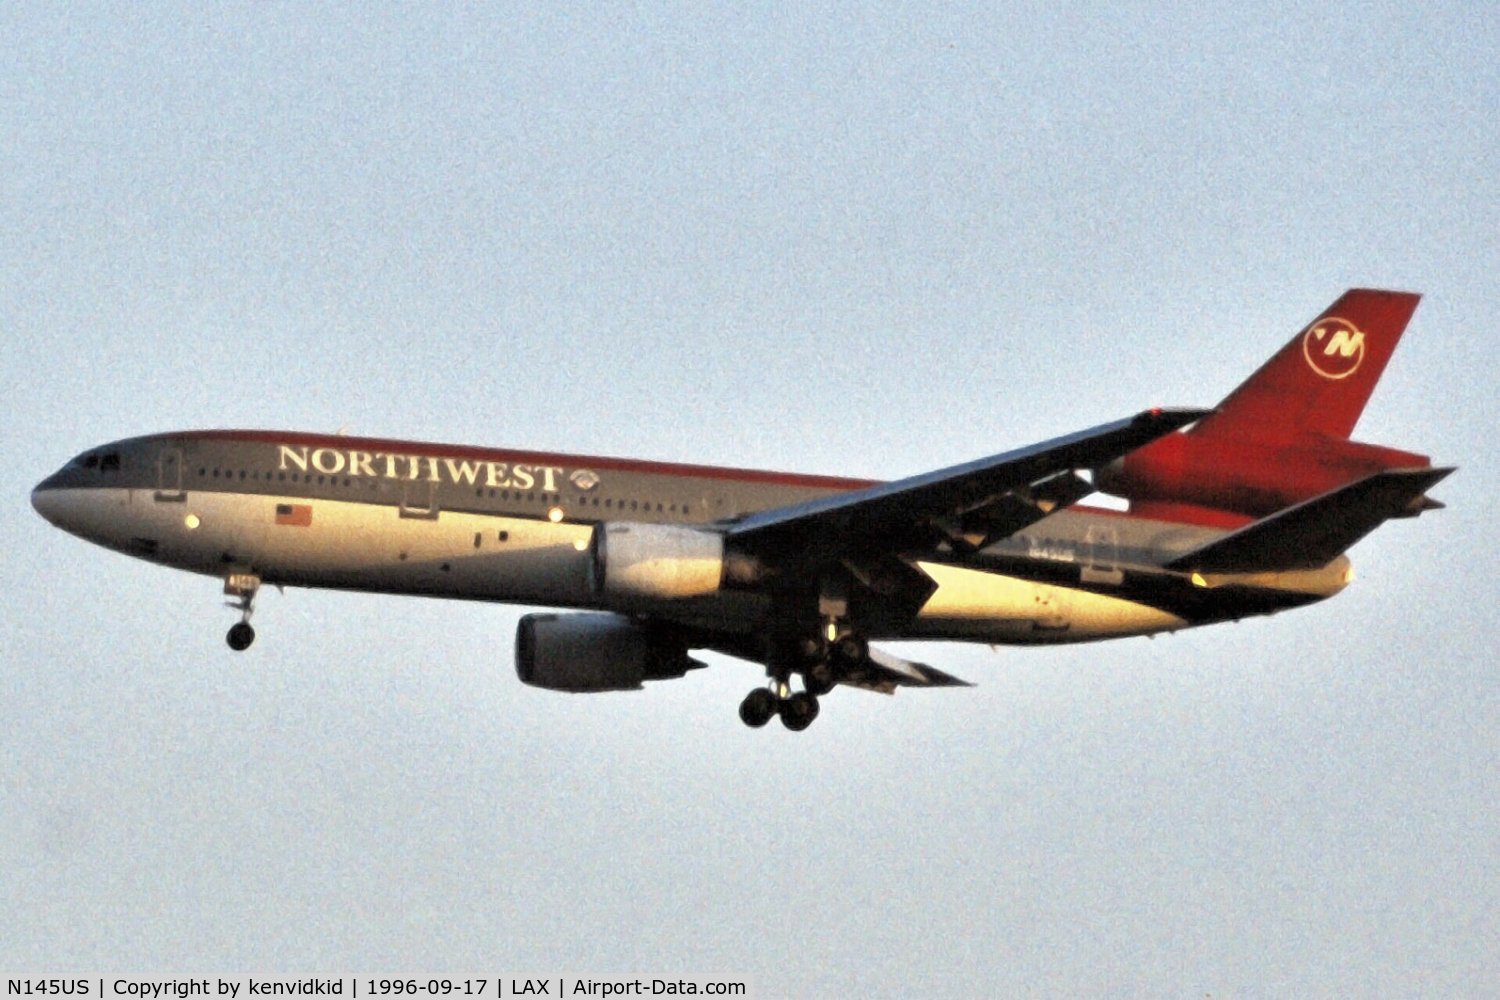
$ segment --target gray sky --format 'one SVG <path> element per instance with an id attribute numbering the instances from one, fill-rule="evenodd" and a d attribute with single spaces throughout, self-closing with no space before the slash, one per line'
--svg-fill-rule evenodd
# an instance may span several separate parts
<path id="1" fill-rule="evenodd" d="M 1500 962 L 1500 691 L 1494 659 L 1499 552 L 1492 520 L 1500 206 L 1500 15 L 1486 5 L 1202 6 L 892 5 L 482 7 L 10 4 L 0 11 L 0 476 L 0 968 L 4 975 L 750 973 L 766 995 L 1388 996 L 1489 994 Z M 82 448 L 138 433 L 215 426 L 297 428 L 891 478 L 978 456 L 1159 405 L 1211 405 L 1351 285 L 1412 289 L 1427 295 L 1357 434 L 1463 466 L 1436 491 L 1450 509 L 1388 526 L 1354 549 L 1357 584 L 1313 610 L 1167 637 L 1052 650 L 908 647 L 980 686 L 968 691 L 832 694 L 809 732 L 746 731 L 734 710 L 760 671 L 735 661 L 633 694 L 571 697 L 522 687 L 512 669 L 515 608 L 292 590 L 260 599 L 254 649 L 230 654 L 217 584 L 96 549 L 50 528 L 28 506 L 29 487 Z"/>

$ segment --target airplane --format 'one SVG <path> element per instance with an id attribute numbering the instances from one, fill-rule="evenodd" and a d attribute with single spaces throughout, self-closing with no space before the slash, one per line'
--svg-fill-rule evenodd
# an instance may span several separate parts
<path id="1" fill-rule="evenodd" d="M 220 578 L 240 617 L 225 637 L 236 652 L 252 644 L 251 614 L 257 591 L 266 584 L 443 597 L 568 609 L 523 615 L 515 638 L 515 668 L 528 685 L 566 692 L 629 690 L 706 666 L 689 653 L 705 649 L 762 664 L 769 680 L 744 698 L 739 716 L 753 728 L 776 716 L 793 732 L 812 724 L 823 697 L 838 685 L 891 693 L 898 687 L 968 686 L 939 668 L 898 657 L 870 644 L 880 640 L 942 640 L 1016 646 L 1073 643 L 1168 632 L 1309 605 L 1337 594 L 1353 580 L 1347 549 L 1385 521 L 1443 507 L 1426 492 L 1451 472 L 1422 455 L 1349 439 L 1420 298 L 1409 293 L 1354 288 L 1346 293 L 1213 409 L 1152 409 L 1063 437 L 893 482 L 283 431 L 206 430 L 139 436 L 86 450 L 35 487 L 31 504 L 50 523 L 96 544 L 166 566 Z M 1081 505 L 1096 490 L 1128 501 L 1126 510 Z"/>

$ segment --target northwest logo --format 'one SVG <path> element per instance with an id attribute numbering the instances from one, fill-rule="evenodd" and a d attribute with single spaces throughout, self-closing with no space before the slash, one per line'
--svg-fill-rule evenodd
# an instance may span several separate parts
<path id="1" fill-rule="evenodd" d="M 1316 321 L 1303 336 L 1303 354 L 1310 367 L 1320 376 L 1330 379 L 1343 379 L 1354 373 L 1362 362 L 1365 352 L 1365 334 L 1348 321 L 1336 317 Z"/>
<path id="2" fill-rule="evenodd" d="M 569 471 L 566 467 L 535 464 L 458 459 L 406 454 L 362 451 L 353 449 L 294 447 L 281 444 L 278 448 L 278 466 L 281 471 L 319 472 L 323 474 L 436 483 L 448 482 L 456 486 L 506 487 L 521 490 L 559 491 L 559 482 L 565 479 L 583 490 L 593 489 L 600 481 L 599 475 L 587 469 Z"/>

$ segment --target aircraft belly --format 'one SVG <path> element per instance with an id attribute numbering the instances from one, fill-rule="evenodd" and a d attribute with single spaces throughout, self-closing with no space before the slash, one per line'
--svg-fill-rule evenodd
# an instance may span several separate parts
<path id="1" fill-rule="evenodd" d="M 1186 626 L 1189 622 L 1178 616 L 1143 603 L 1088 591 L 1034 582 L 1014 577 L 949 565 L 922 562 L 917 565 L 938 585 L 909 629 L 913 637 L 966 639 L 1018 644 L 1073 642 L 1170 630 Z"/>

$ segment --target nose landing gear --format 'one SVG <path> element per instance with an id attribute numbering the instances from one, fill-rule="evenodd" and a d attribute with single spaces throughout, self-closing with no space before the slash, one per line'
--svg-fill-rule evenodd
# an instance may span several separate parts
<path id="1" fill-rule="evenodd" d="M 226 606 L 237 609 L 241 612 L 241 620 L 233 625 L 227 632 L 226 642 L 231 649 L 238 652 L 246 649 L 254 642 L 255 632 L 249 621 L 253 608 L 253 602 L 261 582 L 258 576 L 251 574 L 230 574 L 225 580 L 224 593 L 237 598 L 236 602 L 226 602 Z"/>

